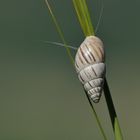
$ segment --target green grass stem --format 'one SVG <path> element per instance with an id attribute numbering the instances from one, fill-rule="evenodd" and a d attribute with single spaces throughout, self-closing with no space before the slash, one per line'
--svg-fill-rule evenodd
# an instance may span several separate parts
<path id="1" fill-rule="evenodd" d="M 86 37 L 87 31 L 85 30 L 87 30 L 85 26 L 86 26 L 85 23 L 84 21 L 83 23 L 82 16 L 81 12 L 82 14 L 80 7 L 79 9 L 79 4 L 76 2 L 79 2 L 75 0 L 74 2 L 73 0 L 74 7 L 76 11 L 78 19 L 82 29 L 83 29 L 83 32 Z"/>
<path id="2" fill-rule="evenodd" d="M 85 93 L 89 102 L 89 103 L 91 107 L 96 120 L 101 133 L 104 139 L 104 140 L 108 140 L 103 128 L 100 121 L 98 116 L 91 101 L 86 91 L 85 92 Z"/>
<path id="3" fill-rule="evenodd" d="M 115 108 L 111 95 L 108 84 L 106 79 L 105 78 L 104 88 L 104 92 L 106 101 L 110 116 L 111 120 L 114 133 L 115 137 L 116 140 L 123 140 L 123 138 L 121 130 L 118 119 L 117 114 L 115 110 Z"/>
<path id="4" fill-rule="evenodd" d="M 83 3 L 82 3 L 84 7 L 84 9 L 83 14 L 85 12 L 88 23 L 88 25 L 87 25 L 89 29 L 89 35 L 94 35 L 95 33 L 94 32 L 94 28 L 93 28 L 90 16 L 90 13 L 87 6 L 86 0 L 82 0 Z"/>
<path id="5" fill-rule="evenodd" d="M 54 13 L 51 6 L 50 5 L 49 1 L 47 0 L 45 0 L 46 4 L 48 8 L 53 21 L 56 27 L 58 33 L 63 43 L 69 57 L 72 64 L 74 65 L 74 60 L 70 50 L 68 46 L 67 48 L 67 44 L 63 33 L 59 25 L 55 15 L 54 14 Z"/>
<path id="6" fill-rule="evenodd" d="M 94 35 L 94 28 L 93 28 L 90 16 L 86 2 L 86 0 L 73 0 L 73 2 L 74 8 L 77 14 L 78 19 L 80 24 L 85 36 Z M 85 19 L 87 20 L 82 20 Z"/>

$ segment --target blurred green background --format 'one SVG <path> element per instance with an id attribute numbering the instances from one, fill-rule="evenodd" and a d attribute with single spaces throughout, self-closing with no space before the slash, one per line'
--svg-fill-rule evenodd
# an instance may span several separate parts
<path id="1" fill-rule="evenodd" d="M 46 6 L 44 0 L 6 0 L 8 1 L 2 0 L 0 2 L 0 140 L 101 140 L 102 138 L 96 122 L 81 85 L 65 51 L 62 47 L 57 47 L 43 43 L 46 40 L 60 42 L 60 40 Z M 117 0 L 104 0 L 104 9 L 103 16 L 97 34 L 104 42 L 106 48 L 107 78 L 109 83 L 113 98 L 123 132 L 125 140 L 132 140 L 140 138 L 139 130 L 140 128 L 139 124 L 140 112 L 139 108 L 140 104 L 139 84 L 140 74 L 139 75 L 140 67 L 140 41 L 139 43 L 140 38 L 139 34 L 140 28 L 139 8 L 140 4 L 140 0 Z M 72 45 L 78 47 L 84 38 L 74 12 L 71 0 L 51 0 L 52 5 L 58 18 L 60 24 L 63 29 L 67 42 Z M 109 139 L 113 139 L 113 134 L 109 117 L 103 95 L 100 103 L 95 106 Z M 97 24 L 101 7 L 101 1 L 95 0 L 88 0 L 88 2 L 94 26 Z"/>

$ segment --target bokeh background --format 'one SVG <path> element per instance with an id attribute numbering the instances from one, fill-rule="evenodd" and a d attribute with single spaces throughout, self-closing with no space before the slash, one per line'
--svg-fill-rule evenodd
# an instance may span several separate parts
<path id="1" fill-rule="evenodd" d="M 44 40 L 60 42 L 60 39 L 45 4 L 44 0 L 0 0 L 0 139 L 3 140 L 83 140 L 101 140 L 102 138 L 93 114 L 74 69 L 71 64 L 64 48 L 44 43 Z M 140 102 L 139 82 L 140 76 L 140 52 L 140 34 L 140 23 L 139 12 L 140 0 L 117 0 L 104 0 L 104 9 L 103 16 L 97 34 L 104 42 L 106 49 L 107 77 L 114 102 L 118 115 L 124 136 L 124 140 L 130 140 L 139 139 L 140 135 L 139 131 L 140 127 L 140 108 L 139 110 Z M 78 22 L 75 15 L 71 0 L 51 0 L 51 3 L 65 35 L 67 42 L 77 48 L 84 38 Z M 113 139 L 113 134 L 106 104 L 103 95 L 100 104 L 94 105 L 109 139 Z M 101 7 L 101 1 L 95 0 L 88 0 L 88 2 L 94 26 L 97 24 Z"/>

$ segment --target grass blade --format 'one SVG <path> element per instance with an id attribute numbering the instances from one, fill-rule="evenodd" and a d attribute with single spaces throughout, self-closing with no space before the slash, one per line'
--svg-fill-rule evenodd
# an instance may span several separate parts
<path id="1" fill-rule="evenodd" d="M 79 4 L 77 2 L 79 1 L 73 0 L 73 4 L 76 12 L 77 14 L 78 19 L 84 34 L 86 37 L 87 32 L 86 29 L 87 31 L 86 26 L 84 21 L 83 23 L 82 17 L 82 13 L 80 7 L 79 9 Z"/>
<path id="2" fill-rule="evenodd" d="M 87 5 L 86 0 L 83 0 L 81 1 L 84 8 L 83 14 L 84 12 L 86 14 L 87 22 L 88 20 L 88 25 L 87 25 L 89 28 L 89 35 L 94 35 L 94 31 L 93 26 L 91 20 L 89 11 Z"/>
<path id="3" fill-rule="evenodd" d="M 48 0 L 45 0 L 46 4 L 48 8 L 52 18 L 57 30 L 62 41 L 66 50 L 72 64 L 74 65 L 74 60 L 70 51 L 69 47 L 67 47 L 67 44 L 62 31 L 55 16 L 51 6 L 50 5 Z"/>
<path id="4" fill-rule="evenodd" d="M 87 5 L 85 0 L 73 0 L 73 2 L 74 8 L 77 14 L 78 19 L 80 24 L 85 36 L 94 35 L 94 31 L 90 17 L 90 16 Z M 83 20 L 84 19 L 86 20 Z"/>
<path id="5" fill-rule="evenodd" d="M 123 138 L 121 130 L 118 119 L 115 109 L 111 95 L 108 84 L 106 79 L 105 78 L 104 89 L 105 97 L 109 112 L 113 128 L 115 136 L 115 139 L 118 140 L 123 140 Z"/>
<path id="6" fill-rule="evenodd" d="M 85 92 L 86 96 L 88 100 L 93 112 L 97 122 L 102 135 L 103 135 L 104 140 L 108 140 L 105 133 L 100 121 L 98 116 L 96 112 L 90 99 L 86 91 Z"/>

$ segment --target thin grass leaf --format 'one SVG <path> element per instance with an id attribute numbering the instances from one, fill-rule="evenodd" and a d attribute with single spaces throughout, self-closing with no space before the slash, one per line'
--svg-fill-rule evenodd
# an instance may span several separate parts
<path id="1" fill-rule="evenodd" d="M 66 50 L 72 64 L 74 65 L 74 60 L 71 53 L 69 47 L 68 49 L 67 44 L 62 31 L 55 16 L 51 6 L 50 5 L 48 0 L 45 0 L 46 4 L 48 8 L 52 18 L 57 30 L 62 41 Z"/>
<path id="2" fill-rule="evenodd" d="M 82 2 L 84 7 L 84 11 L 82 12 L 85 12 L 88 23 L 88 25 L 87 25 L 89 29 L 89 35 L 94 35 L 94 31 L 93 26 L 91 20 L 89 11 L 87 5 L 86 0 L 82 0 L 81 2 Z"/>
<path id="3" fill-rule="evenodd" d="M 79 5 L 76 0 L 73 0 L 74 7 L 77 14 L 78 19 L 82 29 L 83 29 L 83 32 L 86 37 L 87 32 L 86 29 L 86 28 L 85 25 L 86 27 L 85 22 L 83 22 L 82 17 L 82 13 L 81 15 L 82 12 L 80 10 Z"/>
<path id="4" fill-rule="evenodd" d="M 77 14 L 78 19 L 80 24 L 85 36 L 94 35 L 94 31 L 90 17 L 90 16 L 87 5 L 85 0 L 73 0 L 73 4 L 76 12 Z"/>
<path id="5" fill-rule="evenodd" d="M 115 106 L 114 106 L 113 102 L 109 88 L 108 84 L 106 79 L 105 78 L 104 89 L 105 97 L 109 112 L 113 128 L 115 137 L 116 140 L 123 140 L 123 138 L 121 130 L 118 119 L 117 114 L 115 110 Z"/>
<path id="6" fill-rule="evenodd" d="M 86 96 L 88 100 L 93 112 L 97 122 L 100 130 L 103 136 L 104 140 L 108 140 L 105 133 L 100 121 L 98 116 L 96 112 L 90 99 L 86 91 L 85 92 Z"/>
<path id="7" fill-rule="evenodd" d="M 85 6 L 83 5 L 83 1 L 79 1 L 79 6 L 81 10 L 82 18 L 83 20 L 83 18 L 86 19 L 87 19 L 87 15 L 85 11 L 84 13 L 85 9 Z M 90 30 L 88 20 L 83 21 L 85 22 L 85 26 L 87 31 L 87 34 L 85 35 L 89 35 L 90 34 Z"/>

